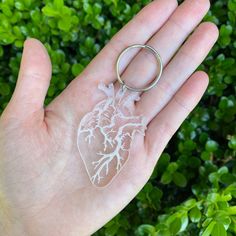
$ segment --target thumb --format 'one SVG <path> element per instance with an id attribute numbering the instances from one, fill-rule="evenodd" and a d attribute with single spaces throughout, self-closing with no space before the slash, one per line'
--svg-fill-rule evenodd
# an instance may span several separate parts
<path id="1" fill-rule="evenodd" d="M 46 49 L 40 41 L 36 39 L 31 38 L 24 41 L 24 46 L 18 78 L 15 90 L 12 97 L 8 107 L 7 108 L 8 111 L 16 116 L 21 119 L 23 119 L 31 114 L 36 112 L 42 110 L 46 94 L 50 83 L 52 66 L 51 65 L 51 61 Z"/>

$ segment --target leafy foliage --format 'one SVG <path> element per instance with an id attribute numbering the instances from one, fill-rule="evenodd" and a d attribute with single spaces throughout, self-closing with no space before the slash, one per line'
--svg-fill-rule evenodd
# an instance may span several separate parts
<path id="1" fill-rule="evenodd" d="M 235 159 L 236 147 L 235 117 L 236 113 L 236 100 L 235 96 L 236 86 L 235 80 L 236 74 L 235 60 L 236 52 L 236 0 L 216 0 L 212 2 L 212 8 L 204 19 L 216 23 L 220 30 L 220 37 L 217 44 L 200 68 L 209 73 L 210 77 L 210 84 L 208 90 L 200 104 L 183 124 L 162 155 L 150 180 L 134 200 L 119 214 L 102 229 L 95 234 L 97 236 L 102 235 L 111 236 L 116 235 L 123 236 L 130 235 L 145 236 L 194 235 L 213 236 L 236 235 L 236 163 Z M 2 0 L 0 4 L 0 113 L 4 109 L 10 98 L 14 88 L 19 68 L 23 43 L 26 37 L 34 37 L 40 39 L 47 47 L 53 63 L 53 75 L 46 101 L 48 103 L 63 90 L 73 77 L 79 74 L 90 61 L 116 32 L 142 8 L 150 0 L 98 0 L 94 1 L 90 0 L 45 0 L 41 1 L 25 0 Z"/>

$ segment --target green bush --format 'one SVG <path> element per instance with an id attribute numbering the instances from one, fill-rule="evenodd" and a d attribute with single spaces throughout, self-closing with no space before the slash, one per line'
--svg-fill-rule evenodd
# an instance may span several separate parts
<path id="1" fill-rule="evenodd" d="M 235 159 L 236 147 L 235 117 L 236 111 L 235 84 L 236 72 L 235 60 L 236 52 L 236 0 L 219 0 L 212 2 L 212 7 L 205 20 L 216 22 L 220 30 L 220 37 L 217 44 L 200 68 L 209 73 L 210 77 L 210 84 L 208 90 L 200 104 L 183 124 L 162 155 L 150 180 L 134 200 L 118 215 L 94 235 L 118 236 L 132 235 L 145 236 L 192 235 L 215 236 L 236 235 L 236 163 Z M 150 0 L 83 0 L 50 0 L 39 1 L 27 0 L 2 0 L 0 4 L 0 114 L 8 102 L 14 88 L 19 68 L 23 43 L 26 37 L 34 37 L 40 39 L 48 49 L 53 65 L 53 75 L 46 101 L 48 103 L 65 88 L 68 83 L 81 71 L 115 33 L 141 9 Z"/>

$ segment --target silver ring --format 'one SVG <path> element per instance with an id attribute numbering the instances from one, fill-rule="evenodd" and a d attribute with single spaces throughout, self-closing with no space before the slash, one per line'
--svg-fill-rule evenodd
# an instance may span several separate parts
<path id="1" fill-rule="evenodd" d="M 148 45 L 136 44 L 134 44 L 124 49 L 120 54 L 117 60 L 116 64 L 116 68 L 117 78 L 121 85 L 129 90 L 136 92 L 145 92 L 153 88 L 157 84 L 161 77 L 163 69 L 163 65 L 161 57 L 159 53 L 152 47 Z M 119 71 L 119 66 L 122 56 L 129 50 L 133 48 L 143 48 L 147 49 L 154 55 L 157 60 L 160 72 L 159 73 L 155 79 L 148 87 L 142 88 L 134 88 L 127 85 L 125 83 L 121 78 Z"/>

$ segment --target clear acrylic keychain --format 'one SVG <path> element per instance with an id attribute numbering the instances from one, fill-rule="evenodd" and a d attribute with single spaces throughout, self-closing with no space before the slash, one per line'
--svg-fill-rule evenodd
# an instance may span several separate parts
<path id="1" fill-rule="evenodd" d="M 103 187 L 107 185 L 115 178 L 129 158 L 130 151 L 135 134 L 139 133 L 145 135 L 146 126 L 145 121 L 145 117 L 134 115 L 131 108 L 140 98 L 140 94 L 153 88 L 159 80 L 162 74 L 163 66 L 161 58 L 158 52 L 152 47 L 148 45 L 135 44 L 128 47 L 122 51 L 117 60 L 116 67 L 117 78 L 120 84 L 120 87 L 116 93 L 113 83 L 112 83 L 107 86 L 104 84 L 99 84 L 98 89 L 104 92 L 106 98 L 98 103 L 93 109 L 93 110 L 85 115 L 80 122 L 77 134 L 77 146 L 92 184 L 97 187 Z M 120 60 L 125 53 L 132 48 L 141 48 L 149 50 L 155 57 L 157 61 L 159 69 L 159 73 L 153 82 L 148 86 L 144 88 L 136 88 L 128 86 L 121 78 L 119 68 Z"/>

